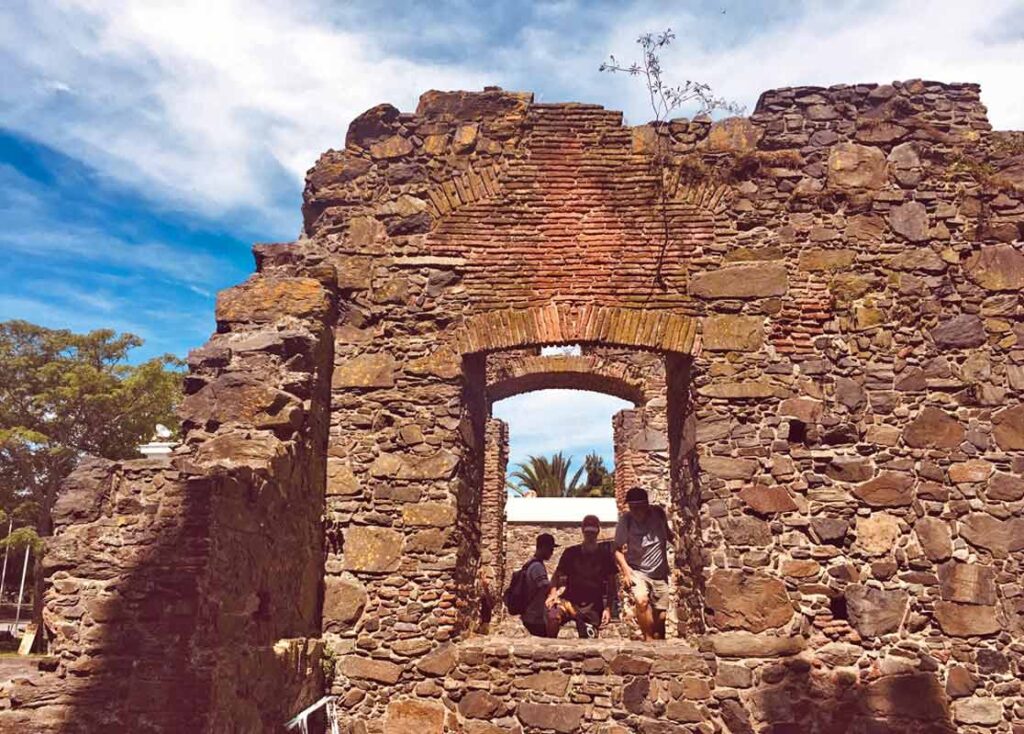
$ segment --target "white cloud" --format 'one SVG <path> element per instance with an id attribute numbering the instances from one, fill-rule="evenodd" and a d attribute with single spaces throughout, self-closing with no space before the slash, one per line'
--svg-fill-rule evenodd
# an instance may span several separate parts
<path id="1" fill-rule="evenodd" d="M 559 389 L 530 392 L 495 402 L 492 414 L 508 423 L 510 432 L 510 466 L 526 460 L 529 455 L 550 455 L 558 451 L 574 458 L 573 467 L 579 467 L 588 451 L 596 451 L 606 458 L 606 463 L 610 468 L 613 463 L 611 418 L 621 409 L 634 407 L 629 402 L 610 396 L 592 392 Z"/>

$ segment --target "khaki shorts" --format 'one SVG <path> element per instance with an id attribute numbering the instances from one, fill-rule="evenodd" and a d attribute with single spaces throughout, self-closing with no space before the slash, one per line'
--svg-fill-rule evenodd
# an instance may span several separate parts
<path id="1" fill-rule="evenodd" d="M 666 612 L 669 608 L 671 595 L 668 580 L 654 579 L 645 574 L 634 569 L 631 573 L 632 583 L 629 594 L 634 604 L 638 597 L 648 596 L 652 609 Z"/>

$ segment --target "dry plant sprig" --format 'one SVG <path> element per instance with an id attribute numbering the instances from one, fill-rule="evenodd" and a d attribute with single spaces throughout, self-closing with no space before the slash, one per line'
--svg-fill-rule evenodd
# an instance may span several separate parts
<path id="1" fill-rule="evenodd" d="M 642 50 L 642 60 L 627 66 L 619 62 L 614 55 L 610 55 L 608 61 L 601 64 L 598 71 L 613 73 L 622 73 L 643 78 L 649 95 L 649 100 L 656 123 L 666 121 L 672 112 L 695 100 L 699 106 L 699 113 L 709 114 L 717 109 L 740 115 L 744 110 L 743 106 L 715 95 L 709 84 L 688 80 L 680 85 L 666 84 L 664 77 L 659 53 L 677 37 L 670 28 L 661 33 L 644 33 L 636 39 Z"/>

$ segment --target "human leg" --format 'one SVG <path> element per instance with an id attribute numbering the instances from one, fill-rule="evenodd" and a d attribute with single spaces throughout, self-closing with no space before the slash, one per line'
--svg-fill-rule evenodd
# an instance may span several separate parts
<path id="1" fill-rule="evenodd" d="M 653 637 L 662 640 L 666 638 L 666 617 L 671 595 L 667 580 L 651 579 L 649 583 L 652 614 L 653 618 Z"/>
<path id="2" fill-rule="evenodd" d="M 653 608 L 651 602 L 649 579 L 643 574 L 633 570 L 633 581 L 630 591 L 633 598 L 635 613 L 640 630 L 644 640 L 648 641 L 654 639 L 655 623 Z"/>

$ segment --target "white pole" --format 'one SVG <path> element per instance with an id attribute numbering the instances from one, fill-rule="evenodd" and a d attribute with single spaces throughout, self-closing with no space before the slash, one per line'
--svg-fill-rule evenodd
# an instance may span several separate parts
<path id="1" fill-rule="evenodd" d="M 5 545 L 4 557 L 2 575 L 0 575 L 0 606 L 2 606 L 3 592 L 5 587 L 5 583 L 10 547 L 9 545 Z M 9 523 L 8 538 L 13 530 L 13 518 L 11 518 Z"/>
<path id="2" fill-rule="evenodd" d="M 16 636 L 20 620 L 20 615 L 25 581 L 30 551 L 31 546 L 27 543 L 20 588 L 19 591 L 15 625 L 14 629 L 14 633 Z"/>

